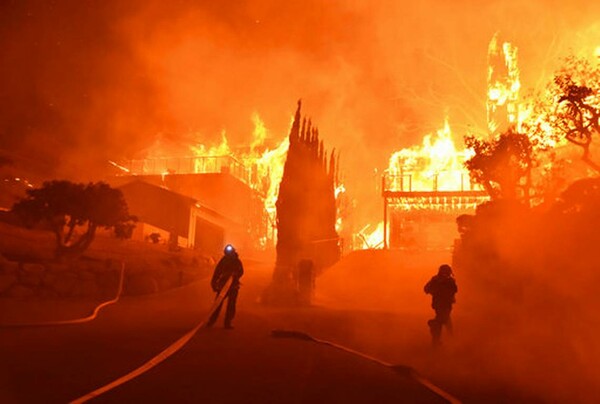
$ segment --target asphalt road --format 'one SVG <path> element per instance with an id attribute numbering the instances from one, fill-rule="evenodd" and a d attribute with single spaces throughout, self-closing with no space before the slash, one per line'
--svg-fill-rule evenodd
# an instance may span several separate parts
<path id="1" fill-rule="evenodd" d="M 248 264 L 234 330 L 226 330 L 220 327 L 200 330 L 183 348 L 167 360 L 140 376 L 94 399 L 98 402 L 208 402 L 212 403 L 395 402 L 446 402 L 442 398 L 411 378 L 357 356 L 325 346 L 306 341 L 272 338 L 271 330 L 282 324 L 281 319 L 286 318 L 285 326 L 302 327 L 306 322 L 306 310 L 298 323 L 283 311 L 263 309 L 255 300 L 268 280 L 268 272 Z M 0 329 L 0 403 L 64 403 L 78 398 L 132 371 L 153 357 L 195 326 L 205 317 L 212 298 L 205 283 L 201 282 L 169 292 L 145 297 L 125 298 L 104 310 L 96 320 L 86 324 L 56 327 Z M 309 316 L 327 316 L 327 310 L 320 308 Z"/>
<path id="2" fill-rule="evenodd" d="M 179 352 L 169 360 L 139 377 L 99 397 L 98 402 L 200 402 L 223 403 L 294 403 L 357 402 L 367 403 L 402 402 L 446 402 L 438 396 L 409 378 L 400 376 L 391 370 L 357 356 L 307 341 L 271 338 L 268 323 L 248 313 L 238 321 L 236 330 L 232 331 L 219 328 L 201 331 Z"/>
<path id="3" fill-rule="evenodd" d="M 30 328 L 0 329 L 0 353 L 2 360 L 0 371 L 0 402 L 7 403 L 51 402 L 62 403 L 72 400 L 130 371 L 149 359 L 195 325 L 203 313 L 202 306 L 198 304 L 198 287 L 190 287 L 150 297 L 136 298 L 124 298 L 118 303 L 104 309 L 96 320 L 85 324 L 69 326 Z"/>

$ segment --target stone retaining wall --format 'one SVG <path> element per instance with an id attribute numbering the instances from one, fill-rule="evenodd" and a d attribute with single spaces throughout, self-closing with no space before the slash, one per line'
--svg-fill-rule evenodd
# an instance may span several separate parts
<path id="1" fill-rule="evenodd" d="M 67 263 L 11 261 L 0 255 L 0 297 L 23 298 L 87 298 L 108 299 L 114 297 L 118 287 L 121 265 L 119 261 L 108 259 L 103 260 L 83 257 Z M 131 259 L 125 262 L 125 274 L 123 295 L 141 295 L 160 292 L 184 285 L 206 277 L 212 272 L 212 261 L 200 257 L 186 258 L 175 256 L 167 256 L 155 262 Z"/>

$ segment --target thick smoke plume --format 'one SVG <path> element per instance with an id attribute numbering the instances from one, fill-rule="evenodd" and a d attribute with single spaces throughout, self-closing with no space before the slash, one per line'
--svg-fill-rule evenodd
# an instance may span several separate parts
<path id="1" fill-rule="evenodd" d="M 158 141 L 183 145 L 216 142 L 225 128 L 233 145 L 248 145 L 252 131 L 251 114 L 259 112 L 276 143 L 289 132 L 290 111 L 298 97 L 303 99 L 308 112 L 319 122 L 324 142 L 341 151 L 341 171 L 349 191 L 370 201 L 380 177 L 374 171 L 383 169 L 391 152 L 420 142 L 421 135 L 440 127 L 446 113 L 459 140 L 465 131 L 485 128 L 486 52 L 488 41 L 496 31 L 518 46 L 524 87 L 541 84 L 552 72 L 557 58 L 569 51 L 590 53 L 597 47 L 599 6 L 592 2 L 531 1 L 453 2 L 432 1 L 407 3 L 394 1 L 358 2 L 312 0 L 285 2 L 260 0 L 212 2 L 107 1 L 26 1 L 4 1 L 0 7 L 0 150 L 15 164 L 26 167 L 39 177 L 78 177 L 105 176 L 109 161 L 144 156 L 144 151 Z"/>

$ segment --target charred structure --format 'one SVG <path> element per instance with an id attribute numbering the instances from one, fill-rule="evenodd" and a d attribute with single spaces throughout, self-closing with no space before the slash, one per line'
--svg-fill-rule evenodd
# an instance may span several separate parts
<path id="1" fill-rule="evenodd" d="M 400 178 L 387 175 L 382 178 L 382 194 L 384 202 L 384 248 L 448 248 L 451 244 L 447 236 L 454 233 L 455 217 L 461 214 L 474 212 L 477 205 L 490 199 L 485 191 L 472 188 L 470 183 L 456 190 L 437 190 L 437 181 L 434 177 L 431 190 L 415 190 L 410 187 L 410 175 L 404 174 Z"/>
<path id="2" fill-rule="evenodd" d="M 467 149 L 458 150 L 456 146 L 447 119 L 443 128 L 434 133 L 424 136 L 422 145 L 401 150 L 392 154 L 388 168 L 382 178 L 381 188 L 384 205 L 383 218 L 383 248 L 436 249 L 446 249 L 450 247 L 453 240 L 457 237 L 454 219 L 461 214 L 474 212 L 477 205 L 489 199 L 488 194 L 477 184 L 472 182 L 472 176 L 465 166 L 465 161 L 469 160 L 469 153 Z"/>

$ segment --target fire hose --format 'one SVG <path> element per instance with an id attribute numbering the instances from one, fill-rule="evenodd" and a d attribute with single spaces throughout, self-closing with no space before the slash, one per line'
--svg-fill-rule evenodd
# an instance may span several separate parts
<path id="1" fill-rule="evenodd" d="M 123 376 L 85 395 L 70 402 L 70 404 L 81 404 L 101 395 L 141 375 L 159 364 L 180 350 L 207 322 L 209 318 L 223 301 L 227 295 L 232 283 L 232 278 L 230 277 L 221 290 L 226 293 L 219 293 L 205 318 L 192 329 L 151 359 L 139 367 Z"/>
<path id="2" fill-rule="evenodd" d="M 58 320 L 42 322 L 28 323 L 22 323 L 0 324 L 0 328 L 15 328 L 38 327 L 52 326 L 69 325 L 74 325 L 92 321 L 97 317 L 100 310 L 107 306 L 118 302 L 121 296 L 123 290 L 125 266 L 124 262 L 121 262 L 121 266 L 120 277 L 118 286 L 115 297 L 112 299 L 104 302 L 95 307 L 91 314 L 85 317 L 67 320 Z"/>
<path id="3" fill-rule="evenodd" d="M 288 330 L 273 330 L 271 335 L 276 338 L 292 338 L 319 343 L 336 348 L 343 351 L 356 355 L 392 369 L 392 370 L 416 381 L 434 393 L 443 398 L 452 404 L 459 404 L 462 402 L 437 386 L 427 379 L 422 376 L 409 366 L 391 364 L 371 356 L 341 345 L 329 341 L 318 339 L 304 332 Z"/>

